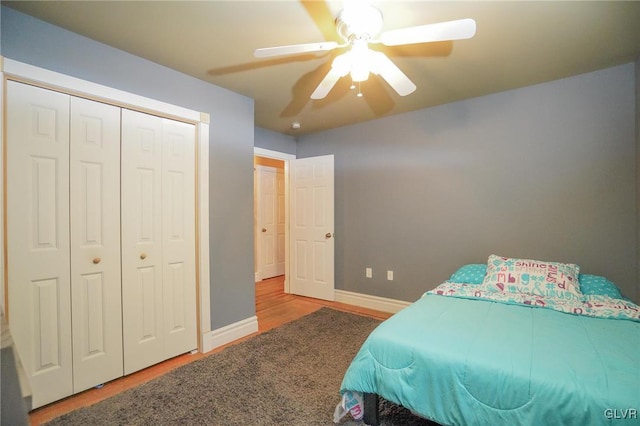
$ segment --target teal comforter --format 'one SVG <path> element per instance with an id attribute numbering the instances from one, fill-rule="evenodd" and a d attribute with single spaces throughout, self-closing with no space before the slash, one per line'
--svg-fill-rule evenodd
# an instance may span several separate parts
<path id="1" fill-rule="evenodd" d="M 363 345 L 344 376 L 340 392 L 351 391 L 373 393 L 409 409 L 421 416 L 445 425 L 594 425 L 601 424 L 640 425 L 640 322 L 624 319 L 609 319 L 571 314 L 549 309 L 478 299 L 427 294 L 377 327 Z"/>

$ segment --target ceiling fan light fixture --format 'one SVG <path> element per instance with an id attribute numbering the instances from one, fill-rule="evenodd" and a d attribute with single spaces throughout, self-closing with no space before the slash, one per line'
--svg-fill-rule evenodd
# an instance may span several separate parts
<path id="1" fill-rule="evenodd" d="M 369 67 L 365 64 L 357 63 L 352 66 L 350 74 L 353 81 L 358 82 L 367 81 L 369 74 Z"/>
<path id="2" fill-rule="evenodd" d="M 361 39 L 357 39 L 352 42 L 352 45 L 350 59 L 351 63 L 350 70 L 352 81 L 359 82 L 367 80 L 369 75 L 371 62 L 371 53 L 366 40 Z"/>
<path id="3" fill-rule="evenodd" d="M 352 61 L 351 60 L 351 56 L 352 52 L 350 51 L 345 53 L 337 56 L 334 60 L 332 64 L 332 69 L 338 74 L 342 77 L 346 75 L 350 72 L 351 68 Z"/>

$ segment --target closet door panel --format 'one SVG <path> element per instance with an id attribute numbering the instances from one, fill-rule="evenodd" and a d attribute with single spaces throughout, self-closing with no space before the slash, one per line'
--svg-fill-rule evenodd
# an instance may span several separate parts
<path id="1" fill-rule="evenodd" d="M 195 255 L 195 126 L 171 120 L 163 119 L 163 206 L 162 210 L 163 226 L 163 275 L 165 350 L 165 356 L 169 358 L 197 348 Z"/>
<path id="2" fill-rule="evenodd" d="M 71 259 L 72 287 L 74 392 L 79 392 L 123 375 L 120 240 L 120 108 L 79 98 L 71 98 L 70 174 L 71 178 Z"/>
<path id="3" fill-rule="evenodd" d="M 70 395 L 72 391 L 72 377 L 69 224 L 69 96 L 16 82 L 7 81 L 7 235 L 9 318 L 13 338 L 30 381 L 33 393 L 32 403 L 35 408 Z"/>
<path id="4" fill-rule="evenodd" d="M 122 158 L 121 162 L 122 190 L 121 196 L 122 268 L 124 363 L 125 375 L 164 360 L 162 262 L 162 118 L 122 109 Z"/>

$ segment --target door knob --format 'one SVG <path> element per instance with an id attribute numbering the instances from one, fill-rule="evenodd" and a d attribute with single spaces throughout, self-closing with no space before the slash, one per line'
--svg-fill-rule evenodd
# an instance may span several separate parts
<path id="1" fill-rule="evenodd" d="M 267 229 L 266 228 L 262 228 L 262 231 L 263 233 L 267 231 Z"/>
<path id="2" fill-rule="evenodd" d="M 328 239 L 332 237 L 332 233 L 326 233 L 325 237 Z"/>
<path id="3" fill-rule="evenodd" d="M 95 264 L 99 264 L 101 262 L 101 258 L 97 257 L 93 259 L 93 263 Z"/>
<path id="4" fill-rule="evenodd" d="M 147 254 L 145 253 L 141 253 L 140 255 L 140 259 L 144 260 L 147 256 Z"/>

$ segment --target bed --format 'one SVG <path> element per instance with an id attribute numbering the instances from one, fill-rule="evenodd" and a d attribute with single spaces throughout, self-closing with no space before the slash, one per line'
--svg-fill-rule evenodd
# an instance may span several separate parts
<path id="1" fill-rule="evenodd" d="M 640 307 L 622 296 L 614 284 L 602 277 L 580 274 L 578 265 L 509 258 L 491 255 L 486 264 L 465 265 L 448 280 L 378 326 L 363 344 L 344 375 L 340 394 L 363 395 L 365 424 L 378 425 L 377 396 L 409 409 L 415 414 L 443 425 L 572 425 L 613 424 L 640 425 Z"/>

